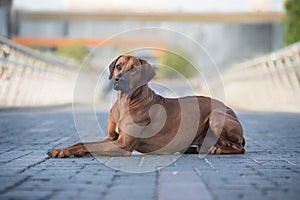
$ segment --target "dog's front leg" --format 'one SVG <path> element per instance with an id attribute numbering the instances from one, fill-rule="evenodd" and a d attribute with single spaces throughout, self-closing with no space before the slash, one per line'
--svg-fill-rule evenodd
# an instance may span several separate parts
<path id="1" fill-rule="evenodd" d="M 53 149 L 48 152 L 49 156 L 52 157 L 57 157 L 61 158 L 73 156 L 81 157 L 88 153 L 90 153 L 93 155 L 115 156 L 129 156 L 134 149 L 136 144 L 136 139 L 130 136 L 125 135 L 121 135 L 117 140 L 113 141 L 108 140 L 97 142 L 79 143 L 65 148 Z"/>
<path id="2" fill-rule="evenodd" d="M 49 150 L 48 153 L 49 157 L 53 157 L 63 158 L 72 156 L 81 157 L 89 153 L 87 150 L 85 146 L 88 144 L 90 145 L 93 144 L 97 144 L 106 143 L 110 141 L 107 139 L 102 141 L 96 142 L 78 143 L 70 146 L 68 147 L 53 149 Z"/>
<path id="3" fill-rule="evenodd" d="M 106 142 L 107 143 L 96 144 L 98 143 L 91 143 L 85 144 L 85 148 L 88 150 L 86 151 L 92 154 L 92 155 L 107 156 L 130 156 L 133 150 L 133 149 L 128 148 L 128 146 L 126 146 L 122 140 L 118 139 L 118 140 Z"/>

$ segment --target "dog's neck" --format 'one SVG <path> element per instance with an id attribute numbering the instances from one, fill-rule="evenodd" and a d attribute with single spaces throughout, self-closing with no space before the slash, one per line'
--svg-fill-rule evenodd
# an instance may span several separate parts
<path id="1" fill-rule="evenodd" d="M 128 92 L 125 92 L 119 91 L 118 96 L 118 100 L 121 100 L 127 102 L 134 100 L 135 101 L 143 101 L 143 100 L 151 98 L 153 96 L 154 92 L 149 88 L 148 84 L 146 84 L 142 86 L 133 91 L 126 93 Z"/>
<path id="2" fill-rule="evenodd" d="M 118 109 L 122 111 L 122 115 L 129 115 L 130 112 L 133 112 L 138 111 L 139 113 L 140 119 L 145 119 L 149 117 L 148 113 L 150 108 L 155 104 L 164 102 L 164 98 L 152 91 L 150 87 L 147 84 L 140 87 L 130 94 L 130 93 L 119 92 L 118 95 L 118 99 L 116 103 L 118 104 Z"/>

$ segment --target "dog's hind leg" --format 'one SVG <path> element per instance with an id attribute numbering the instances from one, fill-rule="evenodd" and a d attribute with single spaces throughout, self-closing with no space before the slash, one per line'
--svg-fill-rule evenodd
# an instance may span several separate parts
<path id="1" fill-rule="evenodd" d="M 241 154 L 245 153 L 244 144 L 245 146 L 245 141 L 243 135 L 243 130 L 236 116 L 231 109 L 227 108 L 223 110 L 216 110 L 212 112 L 210 117 L 209 118 L 209 124 L 210 128 L 217 138 L 218 138 L 217 143 L 210 148 L 209 151 L 210 154 Z"/>

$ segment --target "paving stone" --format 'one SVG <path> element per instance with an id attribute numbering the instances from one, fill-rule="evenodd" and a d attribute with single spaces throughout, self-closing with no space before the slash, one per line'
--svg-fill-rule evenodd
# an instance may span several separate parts
<path id="1" fill-rule="evenodd" d="M 28 190 L 20 190 L 17 192 L 16 192 L 12 190 L 10 191 L 9 191 L 2 196 L 1 195 L 1 199 L 46 199 L 51 196 L 52 192 L 53 191 L 41 191 L 37 192 Z"/>
<path id="2" fill-rule="evenodd" d="M 11 175 L 7 175 L 5 176 L 0 176 L 0 194 L 2 194 L 6 192 L 6 191 L 14 188 L 19 184 L 26 181 L 28 178 L 29 180 L 29 176 L 19 175 L 20 176 Z"/>
<path id="3" fill-rule="evenodd" d="M 280 113 L 258 113 L 239 110 L 238 115 L 244 127 L 247 153 L 243 155 L 183 155 L 178 159 L 178 155 L 167 155 L 161 156 L 136 154 L 131 157 L 107 157 L 103 156 L 95 157 L 56 159 L 47 159 L 47 149 L 70 145 L 80 140 L 75 127 L 72 113 L 70 108 L 48 110 L 44 109 L 24 110 L 20 109 L 0 112 L 0 199 L 139 199 L 217 199 L 271 199 L 282 199 L 289 200 L 298 199 L 300 195 L 299 187 L 300 183 L 300 142 L 299 138 L 300 124 L 300 114 Z M 84 138 L 100 138 L 93 125 L 87 123 L 85 127 L 90 136 L 85 134 Z M 102 126 L 106 127 L 107 113 L 97 113 Z M 83 119 L 91 116 L 82 110 L 80 114 Z M 143 171 L 153 171 L 146 173 L 140 173 Z M 127 173 L 131 171 L 136 173 Z"/>

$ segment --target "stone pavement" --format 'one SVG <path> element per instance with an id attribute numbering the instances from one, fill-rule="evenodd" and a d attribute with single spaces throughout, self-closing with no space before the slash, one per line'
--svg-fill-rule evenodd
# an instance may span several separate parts
<path id="1" fill-rule="evenodd" d="M 1 109 L 0 117 L 0 199 L 123 199 L 156 199 L 165 200 L 186 199 L 190 200 L 195 199 L 227 199 L 231 200 L 238 199 L 282 199 L 287 200 L 300 198 L 300 114 L 278 113 L 262 113 L 243 111 L 237 112 L 244 127 L 247 142 L 246 147 L 247 153 L 243 155 L 210 155 L 203 158 L 196 155 L 184 155 L 164 169 L 154 160 L 172 160 L 175 156 L 151 156 L 135 155 L 131 157 L 103 157 L 95 158 L 91 157 L 59 159 L 48 159 L 46 153 L 48 149 L 69 145 L 79 140 L 74 124 L 71 109 L 67 107 L 55 107 L 51 108 L 23 109 Z M 146 173 L 129 173 L 113 169 L 101 163 L 115 163 L 115 168 L 122 167 L 129 167 L 135 163 L 142 167 L 157 164 L 157 170 Z M 99 113 L 101 123 L 106 123 L 107 114 Z M 86 113 L 82 112 L 83 118 Z M 146 159 L 150 160 L 147 165 Z"/>

